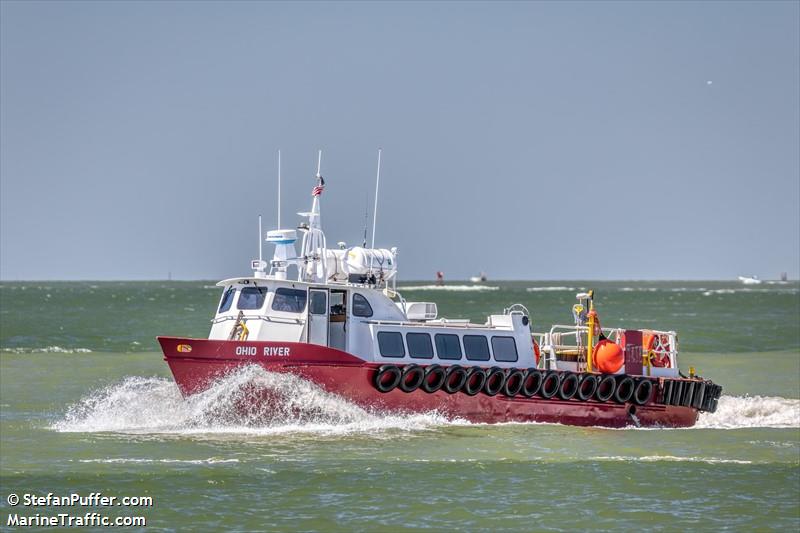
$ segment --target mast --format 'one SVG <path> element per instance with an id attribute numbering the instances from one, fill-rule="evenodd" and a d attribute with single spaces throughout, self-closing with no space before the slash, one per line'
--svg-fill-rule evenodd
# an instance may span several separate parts
<path id="1" fill-rule="evenodd" d="M 327 282 L 327 253 L 326 240 L 321 225 L 320 198 L 324 190 L 325 182 L 321 174 L 321 162 L 322 150 L 318 151 L 318 163 L 316 175 L 316 185 L 312 190 L 312 208 L 310 212 L 298 213 L 309 218 L 308 227 L 304 229 L 302 252 L 305 266 L 298 279 L 302 281 L 323 282 Z"/>
<path id="2" fill-rule="evenodd" d="M 378 148 L 378 157 L 376 177 L 376 184 L 374 205 L 371 250 L 369 272 L 372 273 L 375 251 L 375 239 L 377 218 L 377 214 L 379 191 L 381 160 L 382 148 Z"/>
<path id="3" fill-rule="evenodd" d="M 281 152 L 279 148 L 278 153 L 278 191 L 277 195 L 278 207 L 277 212 L 278 210 L 278 222 L 277 229 L 281 229 Z"/>

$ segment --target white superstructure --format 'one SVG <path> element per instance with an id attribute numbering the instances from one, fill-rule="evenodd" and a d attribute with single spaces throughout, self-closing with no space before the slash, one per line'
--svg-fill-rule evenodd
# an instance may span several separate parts
<path id="1" fill-rule="evenodd" d="M 397 248 L 352 247 L 340 242 L 335 249 L 329 249 L 321 221 L 321 198 L 325 185 L 318 162 L 315 186 L 312 191 L 311 211 L 298 214 L 306 219 L 297 229 L 279 229 L 266 232 L 265 241 L 276 246 L 267 272 L 267 261 L 253 260 L 254 275 L 224 280 L 217 284 L 224 289 L 208 338 L 218 340 L 279 341 L 318 344 L 343 351 L 370 362 L 459 364 L 508 368 L 536 367 L 580 371 L 585 368 L 585 360 L 558 357 L 563 354 L 580 352 L 587 328 L 583 325 L 554 327 L 547 334 L 532 334 L 529 313 L 522 305 L 516 305 L 477 324 L 467 320 L 439 318 L 436 304 L 429 302 L 406 302 L 396 289 L 397 271 Z M 671 342 L 665 343 L 671 367 L 654 370 L 651 375 L 673 375 L 678 371 L 675 357 L 677 338 L 669 331 Z M 298 230 L 302 235 L 299 254 L 296 248 Z M 606 330 L 610 336 L 619 336 L 620 330 Z M 541 345 L 542 358 L 537 352 Z"/>

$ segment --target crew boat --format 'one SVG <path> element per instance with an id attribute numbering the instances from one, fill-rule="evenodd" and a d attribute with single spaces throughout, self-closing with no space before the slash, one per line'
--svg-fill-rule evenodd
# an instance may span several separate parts
<path id="1" fill-rule="evenodd" d="M 586 426 L 688 427 L 694 425 L 701 411 L 715 411 L 722 387 L 696 375 L 693 368 L 684 376 L 678 368 L 678 338 L 676 332 L 601 327 L 592 291 L 578 294 L 571 322 L 535 332 L 527 309 L 518 303 L 488 317 L 483 324 L 439 317 L 436 303 L 406 301 L 397 290 L 397 249 L 375 248 L 364 245 L 348 247 L 344 242 L 330 249 L 322 228 L 320 206 L 325 186 L 319 160 L 310 212 L 299 213 L 305 220 L 296 228 L 267 231 L 265 238 L 276 247 L 271 261 L 253 260 L 253 274 L 219 281 L 222 293 L 208 338 L 158 337 L 166 361 L 183 395 L 199 393 L 226 374 L 247 365 L 258 365 L 271 372 L 291 373 L 367 409 L 407 412 L 433 411 L 475 422 L 490 423 L 511 421 L 559 423 Z M 264 238 L 259 222 L 259 245 Z M 298 230 L 302 237 L 297 254 Z"/>

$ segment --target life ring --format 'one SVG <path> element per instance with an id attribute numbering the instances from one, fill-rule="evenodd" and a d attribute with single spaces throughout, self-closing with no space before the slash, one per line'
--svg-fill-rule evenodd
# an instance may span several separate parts
<path id="1" fill-rule="evenodd" d="M 599 380 L 597 376 L 593 374 L 582 374 L 576 395 L 580 401 L 587 401 L 592 398 L 596 391 L 598 386 Z"/>
<path id="2" fill-rule="evenodd" d="M 402 373 L 400 369 L 393 365 L 382 365 L 377 371 L 374 376 L 374 385 L 377 390 L 382 393 L 387 393 L 394 389 L 399 383 L 401 379 Z"/>
<path id="3" fill-rule="evenodd" d="M 633 395 L 635 390 L 635 381 L 629 376 L 624 376 L 617 384 L 616 390 L 614 394 L 614 399 L 616 402 L 621 404 L 629 401 Z"/>
<path id="4" fill-rule="evenodd" d="M 479 393 L 484 386 L 487 377 L 484 371 L 479 367 L 470 367 L 467 378 L 462 390 L 469 396 L 473 396 Z"/>
<path id="5" fill-rule="evenodd" d="M 543 376 L 542 372 L 535 368 L 530 368 L 525 371 L 524 379 L 523 377 L 522 395 L 527 398 L 531 398 L 539 392 L 543 381 Z"/>
<path id="6" fill-rule="evenodd" d="M 596 400 L 603 403 L 608 401 L 615 393 L 617 388 L 615 377 L 612 375 L 606 375 L 599 379 L 598 385 L 594 396 Z"/>
<path id="7" fill-rule="evenodd" d="M 665 334 L 649 333 L 643 333 L 643 349 L 648 355 L 651 366 L 663 368 L 669 368 L 671 364 L 669 353 L 672 349 L 669 340 L 669 336 Z"/>
<path id="8" fill-rule="evenodd" d="M 558 389 L 558 396 L 563 400 L 569 400 L 574 397 L 579 387 L 579 379 L 577 374 L 576 374 L 570 372 L 562 377 L 560 385 Z"/>
<path id="9" fill-rule="evenodd" d="M 487 373 L 485 383 L 483 389 L 488 396 L 494 396 L 503 389 L 506 381 L 506 376 L 504 370 L 498 367 L 492 367 Z"/>
<path id="10" fill-rule="evenodd" d="M 452 365 L 447 368 L 445 380 L 442 389 L 449 394 L 454 394 L 463 388 L 467 380 L 468 374 L 467 370 L 459 365 Z"/>
<path id="11" fill-rule="evenodd" d="M 416 364 L 409 364 L 404 367 L 401 379 L 399 386 L 401 390 L 407 393 L 413 392 L 421 385 L 425 378 L 425 370 L 420 366 Z"/>
<path id="12" fill-rule="evenodd" d="M 632 400 L 636 404 L 642 406 L 648 403 L 651 398 L 653 390 L 653 382 L 648 379 L 641 379 L 636 385 Z"/>
<path id="13" fill-rule="evenodd" d="M 540 358 L 540 348 L 537 342 L 533 340 L 533 347 L 535 359 L 535 361 L 537 365 L 538 366 Z"/>
<path id="14" fill-rule="evenodd" d="M 437 364 L 433 364 L 426 368 L 424 378 L 421 387 L 426 393 L 433 393 L 439 390 L 442 386 L 446 378 L 446 372 L 444 368 Z"/>
<path id="15" fill-rule="evenodd" d="M 539 392 L 540 396 L 546 399 L 552 398 L 559 390 L 560 380 L 559 374 L 555 371 L 550 371 L 545 375 Z"/>
<path id="16" fill-rule="evenodd" d="M 514 369 L 507 375 L 503 389 L 504 396 L 513 397 L 519 394 L 524 385 L 525 373 L 524 371 L 518 369 Z"/>

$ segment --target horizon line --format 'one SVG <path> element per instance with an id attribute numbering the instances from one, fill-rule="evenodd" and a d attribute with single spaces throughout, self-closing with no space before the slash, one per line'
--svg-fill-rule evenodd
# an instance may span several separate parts
<path id="1" fill-rule="evenodd" d="M 487 284 L 494 282 L 545 282 L 568 281 L 603 282 L 675 282 L 679 281 L 688 282 L 723 282 L 727 281 L 740 282 L 739 278 L 594 278 L 543 278 L 539 279 L 509 278 L 501 278 L 491 279 L 481 282 L 473 282 L 468 278 L 455 278 L 444 281 L 444 283 L 463 282 L 472 283 L 476 285 Z M 119 282 L 211 282 L 216 284 L 220 280 L 213 278 L 130 278 L 126 279 L 122 278 L 116 279 L 109 278 L 97 279 L 84 278 L 64 279 L 49 278 L 13 279 L 6 279 L 0 278 L 0 283 L 43 282 L 98 282 L 102 283 Z M 408 279 L 398 283 L 436 282 L 436 279 L 426 278 Z M 800 279 L 787 278 L 787 280 L 762 278 L 762 282 L 780 281 L 791 282 L 796 282 Z M 244 278 L 249 276 L 234 276 Z"/>

